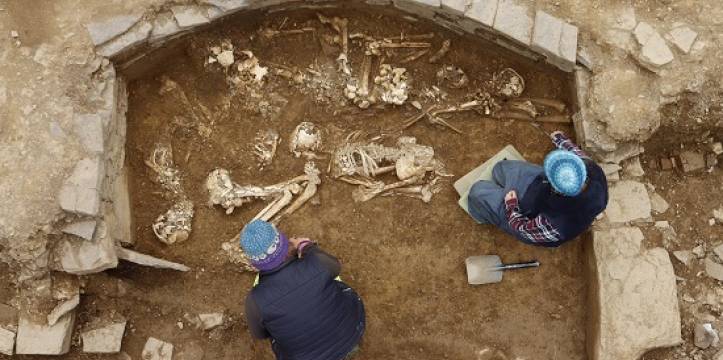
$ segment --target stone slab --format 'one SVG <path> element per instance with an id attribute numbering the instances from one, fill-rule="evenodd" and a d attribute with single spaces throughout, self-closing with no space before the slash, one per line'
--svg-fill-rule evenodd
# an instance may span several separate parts
<path id="1" fill-rule="evenodd" d="M 156 16 L 156 17 L 153 21 L 152 26 L 153 26 L 150 34 L 149 39 L 152 42 L 162 39 L 166 39 L 171 37 L 176 34 L 182 31 L 171 12 L 165 12 Z"/>
<path id="2" fill-rule="evenodd" d="M 97 53 L 103 56 L 111 58 L 116 56 L 129 49 L 144 43 L 148 38 L 153 27 L 151 23 L 144 21 L 122 35 L 96 49 Z"/>
<path id="3" fill-rule="evenodd" d="M 116 177 L 111 185 L 111 202 L 106 209 L 105 218 L 110 235 L 113 239 L 123 244 L 132 244 L 134 241 L 131 229 L 131 219 L 129 191 L 127 177 L 127 170 L 125 167 L 117 177 Z"/>
<path id="4" fill-rule="evenodd" d="M 150 337 L 147 341 L 143 349 L 142 354 L 142 360 L 172 360 L 173 352 L 173 345 L 171 344 L 152 337 Z"/>
<path id="5" fill-rule="evenodd" d="M 694 31 L 687 26 L 680 26 L 673 29 L 667 34 L 670 41 L 681 51 L 686 54 L 689 53 L 694 43 L 698 36 L 697 32 Z"/>
<path id="6" fill-rule="evenodd" d="M 538 10 L 535 16 L 533 32 L 530 46 L 537 51 L 549 57 L 554 57 L 559 55 L 559 48 L 562 31 L 563 21 L 555 17 L 544 11 Z"/>
<path id="7" fill-rule="evenodd" d="M 12 356 L 14 354 L 15 338 L 15 332 L 9 330 L 2 327 L 0 327 L 0 354 Z"/>
<path id="8" fill-rule="evenodd" d="M 611 223 L 624 223 L 636 220 L 642 220 L 650 218 L 651 214 L 651 203 L 645 185 L 639 182 L 627 180 L 623 180 L 615 183 L 609 190 L 609 202 L 605 213 Z"/>
<path id="9" fill-rule="evenodd" d="M 563 24 L 559 48 L 559 57 L 562 62 L 556 65 L 563 70 L 568 72 L 572 71 L 577 60 L 578 36 L 579 31 L 577 26 L 564 22 Z"/>
<path id="10" fill-rule="evenodd" d="M 705 162 L 705 158 L 703 154 L 688 150 L 680 154 L 681 165 L 684 172 L 691 172 L 699 170 L 704 169 L 706 165 Z"/>
<path id="11" fill-rule="evenodd" d="M 494 24 L 494 21 L 496 14 L 499 0 L 473 0 L 471 6 L 465 14 L 465 16 L 480 23 L 481 24 L 491 28 Z"/>
<path id="12" fill-rule="evenodd" d="M 16 341 L 16 353 L 28 355 L 62 355 L 69 351 L 73 328 L 75 321 L 75 311 L 63 316 L 55 325 L 51 326 L 35 323 L 24 317 L 20 316 Z"/>
<path id="13" fill-rule="evenodd" d="M 189 28 L 194 27 L 208 23 L 210 20 L 206 11 L 202 8 L 197 6 L 192 6 L 180 5 L 178 6 L 172 6 L 171 9 L 175 19 L 180 28 Z"/>
<path id="14" fill-rule="evenodd" d="M 591 343 L 592 359 L 601 360 L 635 360 L 651 349 L 681 344 L 681 325 L 677 296 L 676 279 L 668 253 L 663 248 L 643 249 L 642 244 L 644 237 L 639 228 L 624 227 L 603 231 L 595 231 L 593 235 L 593 249 L 595 260 L 595 280 L 598 290 L 593 303 L 596 308 L 592 312 L 595 316 L 591 319 L 593 329 Z"/>
<path id="15" fill-rule="evenodd" d="M 240 10 L 250 5 L 254 1 L 250 0 L 203 0 L 203 3 L 214 6 L 222 10 L 228 14 L 228 13 Z"/>
<path id="16" fill-rule="evenodd" d="M 224 317 L 223 313 L 205 313 L 197 315 L 200 321 L 201 328 L 204 330 L 210 330 L 216 327 L 221 326 L 224 322 Z"/>
<path id="17" fill-rule="evenodd" d="M 645 22 L 640 22 L 634 30 L 634 34 L 637 41 L 640 46 L 640 51 L 639 58 L 642 63 L 650 67 L 654 70 L 673 61 L 674 56 L 662 37 L 652 26 Z"/>
<path id="18" fill-rule="evenodd" d="M 116 252 L 119 258 L 128 261 L 141 265 L 164 269 L 169 269 L 186 272 L 190 270 L 190 268 L 182 264 L 177 263 L 157 258 L 118 246 L 116 246 Z"/>
<path id="19" fill-rule="evenodd" d="M 94 45 L 100 45 L 124 33 L 140 20 L 142 15 L 140 14 L 117 16 L 107 20 L 87 24 L 86 28 Z"/>
<path id="20" fill-rule="evenodd" d="M 709 256 L 705 260 L 705 271 L 708 276 L 719 281 L 723 281 L 723 265 L 718 263 Z"/>
<path id="21" fill-rule="evenodd" d="M 85 275 L 100 272 L 117 266 L 118 262 L 118 257 L 115 250 L 115 241 L 107 234 L 107 227 L 103 222 L 99 222 L 94 238 L 90 241 L 71 239 L 65 240 L 58 245 L 55 250 L 54 256 L 57 260 L 57 265 L 56 270 L 78 275 Z"/>
<path id="22" fill-rule="evenodd" d="M 61 302 L 55 307 L 47 317 L 48 325 L 51 326 L 55 325 L 63 316 L 69 313 L 75 309 L 79 305 L 80 301 L 80 294 L 76 294 L 70 298 Z"/>
<path id="23" fill-rule="evenodd" d="M 122 321 L 92 330 L 86 331 L 81 334 L 83 345 L 83 352 L 90 353 L 118 353 L 121 349 L 122 341 L 126 326 L 126 321 Z"/>
<path id="24" fill-rule="evenodd" d="M 652 193 L 654 194 L 650 195 L 651 207 L 652 211 L 657 214 L 662 214 L 666 212 L 669 208 L 669 204 L 668 203 L 662 196 L 657 193 Z"/>
<path id="25" fill-rule="evenodd" d="M 103 175 L 103 167 L 100 158 L 86 158 L 79 161 L 74 168 L 71 174 L 66 180 L 62 187 L 58 196 L 58 200 L 62 209 L 74 213 L 82 215 L 95 216 L 98 214 L 100 205 L 100 196 L 99 192 Z"/>
<path id="26" fill-rule="evenodd" d="M 512 0 L 500 0 L 498 4 L 497 11 L 494 22 L 493 28 L 504 35 L 525 45 L 530 45 L 533 26 L 533 18 L 530 16 L 528 7 L 516 3 Z"/>
<path id="27" fill-rule="evenodd" d="M 440 1 L 442 9 L 450 11 L 453 14 L 459 15 L 463 15 L 471 6 L 472 0 L 442 0 Z"/>
<path id="28" fill-rule="evenodd" d="M 418 16 L 426 18 L 433 18 L 435 15 L 437 10 L 441 8 L 441 4 L 440 0 L 394 0 L 393 4 L 397 8 L 408 13 Z"/>
<path id="29" fill-rule="evenodd" d="M 97 224 L 97 220 L 86 220 L 84 221 L 80 221 L 69 224 L 63 227 L 61 231 L 65 233 L 77 236 L 86 240 L 92 240 Z"/>
<path id="30" fill-rule="evenodd" d="M 100 116 L 96 114 L 83 114 L 74 118 L 74 126 L 75 132 L 82 145 L 84 146 L 85 150 L 91 153 L 101 153 L 104 149 L 104 135 L 103 122 Z"/>

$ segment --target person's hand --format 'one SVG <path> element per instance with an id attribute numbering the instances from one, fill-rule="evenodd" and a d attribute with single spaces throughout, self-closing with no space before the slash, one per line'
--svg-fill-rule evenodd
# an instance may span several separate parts
<path id="1" fill-rule="evenodd" d="M 515 190 L 511 190 L 506 194 L 504 199 L 505 201 L 506 202 L 515 199 L 517 199 L 517 195 Z"/>
<path id="2" fill-rule="evenodd" d="M 565 135 L 563 131 L 558 130 L 553 132 L 550 135 L 551 138 L 554 139 L 555 139 L 557 135 L 563 135 L 563 136 Z"/>
<path id="3" fill-rule="evenodd" d="M 301 251 L 299 251 L 299 246 L 302 242 L 311 241 L 309 238 L 297 238 L 295 237 L 288 240 L 290 244 L 292 249 L 293 249 L 298 252 L 297 253 L 298 258 L 302 258 L 303 255 Z"/>

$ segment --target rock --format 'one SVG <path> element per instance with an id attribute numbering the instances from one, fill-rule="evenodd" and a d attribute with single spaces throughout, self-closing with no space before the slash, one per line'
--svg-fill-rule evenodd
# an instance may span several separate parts
<path id="1" fill-rule="evenodd" d="M 497 11 L 494 21 L 493 28 L 504 35 L 525 45 L 530 45 L 533 25 L 533 19 L 529 14 L 529 10 L 526 6 L 517 4 L 512 0 L 499 0 Z"/>
<path id="2" fill-rule="evenodd" d="M 684 53 L 687 54 L 689 53 L 698 35 L 698 34 L 687 26 L 683 25 L 683 26 L 676 27 L 668 33 L 668 40 L 672 42 L 676 47 Z"/>
<path id="3" fill-rule="evenodd" d="M 92 41 L 95 46 L 100 45 L 124 33 L 141 19 L 142 14 L 133 14 L 131 15 L 117 16 L 105 21 L 99 22 L 94 22 L 87 25 L 86 26 Z"/>
<path id="4" fill-rule="evenodd" d="M 97 223 L 94 219 L 72 223 L 63 227 L 61 231 L 65 233 L 77 236 L 82 238 L 86 240 L 92 240 L 96 227 Z"/>
<path id="5" fill-rule="evenodd" d="M 219 64 L 223 66 L 224 68 L 228 67 L 234 63 L 234 58 L 233 51 L 229 50 L 224 50 L 226 51 L 222 51 L 217 57 L 217 60 Z"/>
<path id="6" fill-rule="evenodd" d="M 718 162 L 717 157 L 714 153 L 706 153 L 705 158 L 706 167 L 710 169 L 717 165 Z"/>
<path id="7" fill-rule="evenodd" d="M 181 349 L 177 353 L 174 357 L 174 360 L 203 360 L 204 356 L 204 351 L 202 345 L 197 341 L 191 341 L 183 344 Z"/>
<path id="8" fill-rule="evenodd" d="M 697 245 L 699 246 L 695 246 L 692 250 L 692 253 L 699 259 L 704 257 L 706 253 L 705 249 L 703 245 Z"/>
<path id="9" fill-rule="evenodd" d="M 471 5 L 472 1 L 464 0 L 442 0 L 440 1 L 442 9 L 443 9 L 453 14 L 457 15 L 461 15 L 465 13 Z"/>
<path id="10" fill-rule="evenodd" d="M 75 128 L 75 132 L 81 143 L 88 152 L 97 154 L 103 152 L 104 148 L 104 137 L 103 122 L 100 116 L 96 114 L 84 114 L 86 115 L 81 115 L 74 118 Z"/>
<path id="11" fill-rule="evenodd" d="M 200 321 L 201 328 L 204 330 L 209 330 L 222 325 L 224 321 L 224 317 L 223 313 L 206 313 L 204 314 L 199 314 L 198 317 Z"/>
<path id="12" fill-rule="evenodd" d="M 714 209 L 713 212 L 713 216 L 717 222 L 722 223 L 723 225 L 723 206 L 722 206 L 718 209 Z"/>
<path id="13" fill-rule="evenodd" d="M 81 334 L 83 345 L 83 352 L 90 353 L 118 353 L 121 349 L 122 341 L 126 325 L 126 321 L 122 321 L 92 330 L 86 331 Z"/>
<path id="14" fill-rule="evenodd" d="M 124 167 L 119 175 L 115 178 L 111 184 L 111 204 L 105 208 L 105 219 L 108 226 L 108 231 L 113 239 L 122 244 L 132 244 L 134 239 L 131 227 L 130 199 L 127 178 L 127 169 Z"/>
<path id="15" fill-rule="evenodd" d="M 655 221 L 655 228 L 659 229 L 659 230 L 663 236 L 663 243 L 666 248 L 670 247 L 674 244 L 677 244 L 677 234 L 674 228 L 670 225 L 668 221 Z"/>
<path id="16" fill-rule="evenodd" d="M 687 294 L 684 294 L 682 297 L 682 299 L 686 302 L 690 303 L 694 303 L 696 302 L 695 298 Z"/>
<path id="17" fill-rule="evenodd" d="M 62 209 L 71 212 L 83 215 L 96 216 L 98 213 L 100 205 L 100 197 L 99 192 L 104 173 L 102 164 L 100 158 L 85 158 L 78 162 L 72 172 L 63 185 L 58 196 L 58 200 Z"/>
<path id="18" fill-rule="evenodd" d="M 651 214 L 651 204 L 645 187 L 642 183 L 628 180 L 616 182 L 609 190 L 609 202 L 605 213 L 609 220 L 614 223 L 623 223 L 631 221 L 650 218 Z"/>
<path id="19" fill-rule="evenodd" d="M 182 28 L 186 28 L 193 27 L 204 24 L 208 23 L 210 21 L 206 13 L 200 8 L 195 6 L 190 6 L 183 5 L 179 6 L 172 6 L 171 10 L 178 24 Z"/>
<path id="20" fill-rule="evenodd" d="M 546 56 L 549 62 L 555 65 L 564 71 L 572 71 L 576 62 L 577 52 L 577 27 L 571 25 L 539 9 L 536 14 L 531 42 L 531 47 L 535 50 Z"/>
<path id="21" fill-rule="evenodd" d="M 709 256 L 705 260 L 705 271 L 708 276 L 719 281 L 723 281 L 723 265 L 716 262 Z"/>
<path id="22" fill-rule="evenodd" d="M 689 266 L 692 258 L 693 254 L 691 251 L 687 250 L 682 250 L 678 251 L 674 251 L 673 254 L 676 259 L 677 259 L 682 263 L 687 266 Z"/>
<path id="23" fill-rule="evenodd" d="M 617 181 L 620 179 L 619 172 L 621 168 L 622 167 L 617 164 L 601 163 L 603 164 L 599 164 L 599 165 L 602 169 L 608 181 Z"/>
<path id="24" fill-rule="evenodd" d="M 246 6 L 250 5 L 251 1 L 249 0 L 203 0 L 203 3 L 216 7 L 222 10 L 227 14 L 234 11 L 240 10 Z"/>
<path id="25" fill-rule="evenodd" d="M 157 15 L 153 22 L 153 27 L 149 39 L 151 42 L 156 41 L 161 39 L 165 39 L 182 31 L 181 30 L 174 18 L 173 14 L 170 11 Z"/>
<path id="26" fill-rule="evenodd" d="M 666 212 L 669 208 L 669 205 L 667 201 L 661 196 L 657 193 L 653 192 L 651 196 L 650 195 L 651 208 L 654 213 L 658 214 L 662 214 Z"/>
<path id="27" fill-rule="evenodd" d="M 490 28 L 493 26 L 494 20 L 497 10 L 499 0 L 473 0 L 471 6 L 464 15 Z"/>
<path id="28" fill-rule="evenodd" d="M 56 324 L 62 316 L 72 311 L 79 305 L 80 301 L 80 294 L 76 294 L 68 299 L 63 301 L 56 306 L 47 317 L 48 325 L 52 326 Z"/>
<path id="29" fill-rule="evenodd" d="M 16 343 L 16 354 L 39 355 L 62 355 L 69 351 L 73 328 L 75 321 L 75 313 L 72 312 L 61 317 L 55 325 L 51 326 L 44 324 L 38 324 L 22 316 L 20 317 L 19 322 Z"/>
<path id="30" fill-rule="evenodd" d="M 718 332 L 714 329 L 710 323 L 696 325 L 694 332 L 694 342 L 695 346 L 702 349 L 706 349 L 712 346 L 717 347 L 719 340 Z"/>
<path id="31" fill-rule="evenodd" d="M 12 356 L 14 354 L 15 336 L 15 332 L 4 328 L 0 326 L 0 354 Z"/>
<path id="32" fill-rule="evenodd" d="M 597 314 L 590 318 L 592 329 L 591 335 L 591 358 L 601 360 L 637 359 L 647 351 L 656 348 L 681 344 L 681 326 L 676 285 L 676 279 L 667 251 L 661 248 L 646 250 L 642 248 L 643 235 L 639 228 L 623 227 L 604 231 L 595 231 L 593 235 L 593 247 L 597 294 L 592 303 L 599 309 L 592 309 L 591 314 Z"/>
<path id="33" fill-rule="evenodd" d="M 723 143 L 719 142 L 718 142 L 711 144 L 711 149 L 715 155 L 719 155 L 723 154 Z"/>
<path id="34" fill-rule="evenodd" d="M 116 56 L 127 50 L 144 43 L 148 39 L 153 26 L 149 22 L 144 21 L 130 30 L 129 31 L 96 49 L 97 53 L 103 56 L 111 58 Z"/>
<path id="35" fill-rule="evenodd" d="M 191 269 L 185 265 L 161 259 L 124 248 L 120 246 L 116 246 L 116 252 L 119 258 L 128 261 L 141 265 L 162 269 L 169 269 L 186 272 Z"/>
<path id="36" fill-rule="evenodd" d="M 645 174 L 640 161 L 639 157 L 637 156 L 627 160 L 623 163 L 623 170 L 624 174 L 630 177 L 641 177 Z"/>
<path id="37" fill-rule="evenodd" d="M 650 25 L 645 22 L 640 22 L 634 30 L 634 34 L 637 41 L 641 48 L 639 56 L 639 60 L 645 65 L 648 65 L 654 72 L 658 68 L 673 61 L 674 57 L 672 52 L 658 32 Z"/>
<path id="38" fill-rule="evenodd" d="M 690 172 L 706 168 L 705 167 L 705 159 L 703 154 L 688 150 L 681 153 L 679 157 L 681 161 L 681 165 L 684 172 Z"/>
<path id="39" fill-rule="evenodd" d="M 142 354 L 142 360 L 172 360 L 173 350 L 173 345 L 169 343 L 162 341 L 152 337 L 149 337 L 143 349 Z"/>
<path id="40" fill-rule="evenodd" d="M 713 251 L 718 258 L 722 260 L 723 260 L 723 243 L 721 244 L 720 244 L 715 247 L 714 247 Z"/>
<path id="41" fill-rule="evenodd" d="M 78 275 L 83 275 L 100 272 L 117 266 L 118 262 L 114 241 L 107 233 L 107 227 L 103 221 L 98 224 L 94 238 L 90 241 L 79 240 L 74 239 L 64 240 L 56 247 L 54 254 L 56 259 L 59 259 L 58 264 L 54 265 L 56 270 Z"/>

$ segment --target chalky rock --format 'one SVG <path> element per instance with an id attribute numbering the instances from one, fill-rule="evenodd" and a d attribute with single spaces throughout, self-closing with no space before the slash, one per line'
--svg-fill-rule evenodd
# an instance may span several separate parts
<path id="1" fill-rule="evenodd" d="M 688 150 L 681 153 L 679 157 L 680 157 L 681 165 L 684 172 L 691 172 L 699 170 L 705 168 L 705 159 L 703 154 Z"/>
<path id="2" fill-rule="evenodd" d="M 657 214 L 662 214 L 666 212 L 669 208 L 669 205 L 667 201 L 661 196 L 657 193 L 652 193 L 651 197 L 650 195 L 651 207 L 652 211 Z"/>
<path id="3" fill-rule="evenodd" d="M 687 26 L 681 25 L 673 29 L 667 34 L 667 38 L 681 51 L 686 54 L 689 53 L 694 43 L 698 36 L 697 32 L 694 31 Z"/>
<path id="4" fill-rule="evenodd" d="M 648 66 L 651 70 L 655 71 L 660 67 L 673 61 L 674 57 L 673 54 L 663 38 L 652 26 L 645 22 L 640 22 L 634 30 L 634 34 L 637 41 L 641 48 L 640 50 L 639 59 L 643 64 Z"/>
<path id="5" fill-rule="evenodd" d="M 4 328 L 0 326 L 0 354 L 12 356 L 14 354 L 15 338 L 15 332 Z"/>
<path id="6" fill-rule="evenodd" d="M 81 334 L 83 346 L 83 352 L 90 353 L 117 353 L 120 351 L 123 337 L 126 325 L 126 321 L 122 321 L 92 330 L 86 331 Z"/>
<path id="7" fill-rule="evenodd" d="M 62 317 L 75 309 L 79 305 L 80 301 L 80 294 L 76 294 L 68 299 L 58 304 L 51 312 L 47 317 L 48 325 L 51 326 L 55 325 Z"/>
<path id="8" fill-rule="evenodd" d="M 200 321 L 200 325 L 203 330 L 209 330 L 222 325 L 224 322 L 224 317 L 223 313 L 205 313 L 203 314 L 199 314 L 198 317 Z"/>
<path id="9" fill-rule="evenodd" d="M 578 28 L 567 23 L 543 11 L 537 11 L 534 24 L 534 28 L 531 43 L 532 48 L 546 56 L 548 61 L 562 70 L 569 72 L 573 70 L 576 62 L 577 54 L 577 42 Z"/>
<path id="10" fill-rule="evenodd" d="M 675 274 L 667 252 L 663 248 L 643 249 L 642 244 L 644 237 L 640 229 L 631 227 L 624 227 L 603 231 L 594 231 L 592 251 L 595 258 L 592 262 L 597 289 L 593 303 L 595 307 L 592 319 L 591 358 L 599 360 L 636 360 L 647 351 L 659 347 L 675 346 L 681 343 L 681 325 L 678 304 Z"/>
<path id="11" fill-rule="evenodd" d="M 122 35 L 97 48 L 96 51 L 100 55 L 111 58 L 116 56 L 129 49 L 144 43 L 149 37 L 150 33 L 153 28 L 152 24 L 144 20 L 143 22 L 135 26 L 130 30 Z"/>
<path id="12" fill-rule="evenodd" d="M 175 19 L 172 12 L 165 12 L 157 15 L 152 24 L 152 28 L 149 39 L 152 42 L 169 37 L 182 31 Z"/>
<path id="13" fill-rule="evenodd" d="M 94 45 L 100 45 L 124 33 L 140 20 L 142 15 L 140 14 L 131 14 L 133 15 L 117 16 L 105 21 L 89 23 L 86 27 Z"/>
<path id="14" fill-rule="evenodd" d="M 226 14 L 239 10 L 243 9 L 245 7 L 250 5 L 254 1 L 250 0 L 203 0 L 203 3 L 216 7 L 222 10 Z"/>
<path id="15" fill-rule="evenodd" d="M 690 265 L 690 262 L 694 255 L 691 250 L 682 250 L 678 251 L 674 251 L 673 254 L 675 258 L 685 265 L 688 266 Z"/>
<path id="16" fill-rule="evenodd" d="M 173 345 L 171 344 L 152 337 L 149 337 L 143 349 L 142 354 L 142 360 L 172 360 L 173 350 Z"/>
<path id="17" fill-rule="evenodd" d="M 63 185 L 58 196 L 58 200 L 62 209 L 74 213 L 82 215 L 95 216 L 98 214 L 100 203 L 100 187 L 104 175 L 103 166 L 99 158 L 85 158 L 78 162 L 72 172 Z"/>
<path id="18" fill-rule="evenodd" d="M 719 281 L 723 281 L 723 265 L 715 261 L 709 256 L 705 260 L 705 271 L 708 276 Z"/>
<path id="19" fill-rule="evenodd" d="M 623 223 L 638 220 L 642 220 L 650 218 L 651 214 L 651 206 L 650 199 L 644 184 L 634 181 L 625 180 L 615 183 L 609 190 L 609 202 L 605 213 L 611 223 Z"/>
<path id="20" fill-rule="evenodd" d="M 54 254 L 57 264 L 54 265 L 55 270 L 63 271 L 69 273 L 79 275 L 85 275 L 100 272 L 117 266 L 118 262 L 118 258 L 116 254 L 114 240 L 107 234 L 107 227 L 104 222 L 100 222 L 93 239 L 89 241 L 78 239 L 67 239 L 62 241 L 56 248 Z"/>
<path id="21" fill-rule="evenodd" d="M 118 258 L 141 265 L 162 269 L 169 269 L 186 272 L 190 270 L 190 268 L 182 264 L 177 263 L 161 259 L 124 248 L 120 246 L 116 246 L 116 251 Z"/>
<path id="22" fill-rule="evenodd" d="M 456 15 L 461 15 L 465 13 L 471 5 L 472 0 L 442 0 L 440 1 L 442 9 L 447 10 L 447 11 Z"/>
<path id="23" fill-rule="evenodd" d="M 96 114 L 86 114 L 78 116 L 74 119 L 75 132 L 87 152 L 92 153 L 101 153 L 104 149 L 104 137 L 103 122 L 100 116 Z"/>
<path id="24" fill-rule="evenodd" d="M 712 346 L 717 347 L 720 339 L 718 333 L 712 326 L 713 325 L 709 323 L 705 323 L 696 325 L 694 332 L 694 342 L 695 346 L 702 349 L 706 349 Z"/>
<path id="25" fill-rule="evenodd" d="M 189 6 L 182 5 L 170 7 L 178 24 L 182 28 L 189 28 L 197 26 L 208 23 L 210 21 L 206 12 L 202 8 L 194 6 Z"/>
<path id="26" fill-rule="evenodd" d="M 72 223 L 63 227 L 61 231 L 65 233 L 77 236 L 86 240 L 92 240 L 97 224 L 96 220 L 86 220 Z"/>
<path id="27" fill-rule="evenodd" d="M 465 16 L 489 28 L 493 27 L 496 14 L 498 6 L 499 0 L 473 0 L 471 5 L 465 14 Z"/>
<path id="28" fill-rule="evenodd" d="M 39 324 L 21 316 L 19 322 L 16 343 L 16 353 L 28 355 L 62 355 L 69 351 L 73 328 L 75 321 L 75 313 L 71 312 L 61 317 L 55 325 Z"/>
<path id="29" fill-rule="evenodd" d="M 500 0 L 497 7 L 493 28 L 504 35 L 525 45 L 530 45 L 533 25 L 533 18 L 529 15 L 529 10 L 526 6 L 518 4 L 512 0 Z"/>

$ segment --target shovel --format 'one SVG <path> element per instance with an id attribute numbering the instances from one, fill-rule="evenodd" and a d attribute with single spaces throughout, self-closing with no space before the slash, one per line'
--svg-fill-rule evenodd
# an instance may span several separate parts
<path id="1" fill-rule="evenodd" d="M 481 256 L 471 256 L 466 259 L 466 264 L 468 280 L 468 283 L 472 285 L 476 285 L 492 283 L 497 283 L 501 281 L 505 270 L 509 270 L 534 267 L 539 267 L 540 263 L 537 261 L 533 261 L 524 263 L 508 264 L 502 264 L 500 257 L 496 255 L 483 255 Z"/>

